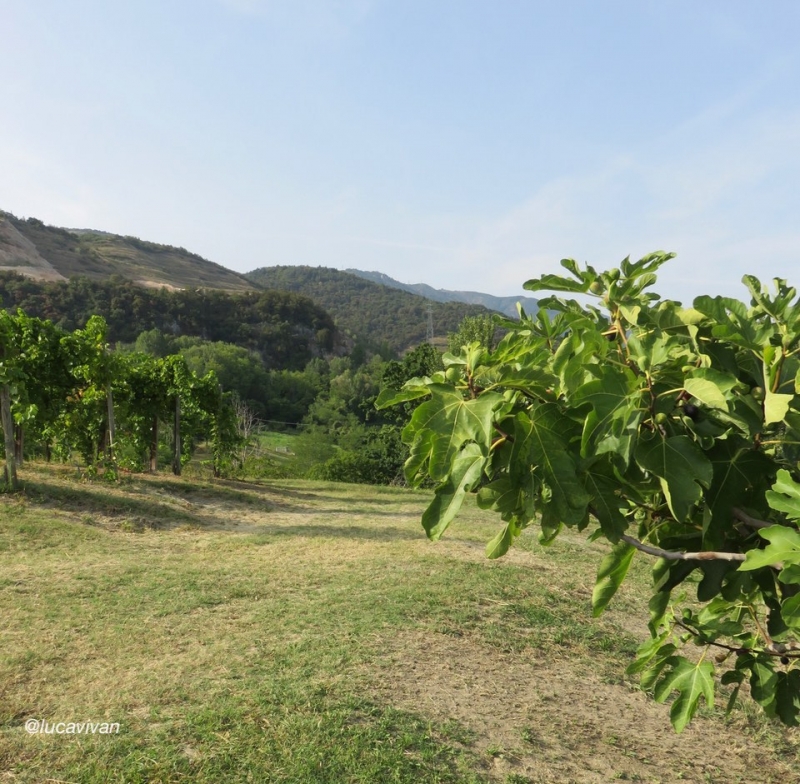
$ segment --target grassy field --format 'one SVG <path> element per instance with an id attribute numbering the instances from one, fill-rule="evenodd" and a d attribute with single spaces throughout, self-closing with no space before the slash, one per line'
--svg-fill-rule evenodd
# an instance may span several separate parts
<path id="1" fill-rule="evenodd" d="M 274 451 L 279 450 L 286 450 L 293 453 L 298 435 L 296 432 L 265 431 L 258 434 L 258 442 L 260 447 Z"/>
<path id="2" fill-rule="evenodd" d="M 402 489 L 287 481 L 258 484 L 138 476 L 116 485 L 80 482 L 67 470 L 26 467 L 24 495 L 0 499 L 0 782 L 118 782 L 559 782 L 787 782 L 800 780 L 797 733 L 775 728 L 749 711 L 738 711 L 728 720 L 708 709 L 680 736 L 673 735 L 665 706 L 656 706 L 621 673 L 644 635 L 647 571 L 644 559 L 610 611 L 597 622 L 589 617 L 590 594 L 601 546 L 570 535 L 544 551 L 528 536 L 501 562 L 488 562 L 482 546 L 496 528 L 495 520 L 471 506 L 440 544 L 427 542 L 418 523 L 427 495 Z M 119 733 L 100 735 L 27 734 L 25 724 L 31 718 L 55 722 L 119 722 Z"/>

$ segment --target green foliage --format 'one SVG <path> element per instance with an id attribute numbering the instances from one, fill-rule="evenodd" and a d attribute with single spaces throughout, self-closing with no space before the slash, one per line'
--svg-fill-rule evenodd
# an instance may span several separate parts
<path id="1" fill-rule="evenodd" d="M 443 369 L 442 358 L 438 350 L 427 342 L 421 344 L 405 355 L 401 361 L 390 361 L 384 367 L 380 381 L 381 391 L 377 399 L 378 406 L 382 409 L 383 421 L 391 422 L 401 427 L 405 426 L 419 403 L 418 398 L 427 395 L 427 389 L 423 384 L 413 389 L 405 385 L 413 379 L 424 379 Z M 389 408 L 382 405 L 381 400 L 395 400 L 396 402 Z"/>
<path id="2" fill-rule="evenodd" d="M 176 352 L 172 336 L 166 335 L 157 329 L 151 329 L 140 333 L 135 342 L 133 347 L 136 352 L 150 355 L 159 358 L 161 358 Z"/>
<path id="3" fill-rule="evenodd" d="M 375 283 L 345 272 L 327 268 L 302 266 L 265 267 L 246 274 L 248 279 L 266 288 L 296 292 L 312 299 L 332 315 L 340 329 L 357 339 L 357 343 L 387 358 L 387 350 L 396 354 L 425 340 L 428 321 L 428 307 L 432 308 L 435 335 L 443 336 L 457 329 L 465 315 L 482 315 L 488 312 L 484 307 L 457 302 L 435 302 L 413 294 Z"/>
<path id="4" fill-rule="evenodd" d="M 224 389 L 237 395 L 254 413 L 258 419 L 273 424 L 296 425 L 302 421 L 317 397 L 327 386 L 330 380 L 327 361 L 321 358 L 312 359 L 303 370 L 268 369 L 259 353 L 236 345 L 219 341 L 213 342 L 194 337 L 167 335 L 156 329 L 142 332 L 134 343 L 121 347 L 124 352 L 132 350 L 159 358 L 179 354 L 184 357 L 192 371 L 201 376 L 213 371 Z"/>
<path id="5" fill-rule="evenodd" d="M 626 258 L 617 269 L 604 273 L 563 260 L 571 278 L 549 274 L 526 283 L 526 289 L 571 292 L 595 299 L 595 305 L 557 297 L 541 300 L 537 317 L 502 323 L 508 332 L 493 351 L 476 340 L 444 358 L 445 369 L 380 396 L 382 408 L 414 400 L 418 405 L 402 435 L 411 452 L 404 468 L 409 483 L 435 482 L 435 498 L 421 520 L 431 539 L 440 537 L 457 513 L 466 493 L 477 493 L 479 505 L 495 510 L 506 524 L 486 549 L 490 558 L 502 555 L 522 530 L 538 521 L 541 543 L 551 542 L 565 525 L 609 541 L 613 548 L 600 565 L 593 600 L 595 615 L 603 611 L 623 581 L 633 557 L 641 551 L 655 557 L 650 625 L 652 639 L 643 645 L 631 668 L 660 703 L 676 694 L 669 713 L 680 733 L 703 700 L 711 707 L 718 684 L 732 687 L 731 702 L 746 679 L 753 698 L 769 714 L 792 726 L 800 721 L 800 482 L 800 300 L 784 280 L 776 280 L 773 294 L 750 275 L 743 279 L 751 294 L 750 306 L 726 297 L 697 297 L 691 309 L 650 292 L 657 271 L 673 254 L 654 253 L 635 263 Z M 697 603 L 680 607 L 671 592 L 698 570 Z M 733 653 L 735 664 L 715 667 Z"/>
<path id="6" fill-rule="evenodd" d="M 269 382 L 268 372 L 257 354 L 239 346 L 221 342 L 206 342 L 182 350 L 181 355 L 192 372 L 201 377 L 213 371 L 225 391 L 235 391 L 245 403 L 258 405 Z"/>
<path id="7" fill-rule="evenodd" d="M 496 326 L 491 315 L 489 313 L 465 317 L 456 331 L 448 336 L 448 350 L 452 353 L 459 353 L 463 347 L 476 342 L 485 348 L 490 349 L 495 345 L 495 338 Z"/>
<path id="8" fill-rule="evenodd" d="M 175 423 L 176 410 L 181 415 L 181 463 L 187 460 L 196 441 L 207 437 L 212 443 L 216 469 L 221 470 L 239 442 L 230 402 L 223 394 L 213 370 L 200 376 L 192 372 L 181 355 L 156 358 L 146 354 L 115 354 L 106 346 L 107 325 L 100 316 L 91 316 L 85 328 L 68 333 L 49 322 L 27 316 L 21 310 L 14 316 L 0 309 L 0 337 L 5 361 L 0 368 L 10 382 L 14 422 L 27 433 L 26 443 L 41 444 L 48 460 L 51 454 L 66 460 L 76 451 L 94 472 L 101 457 L 110 476 L 116 475 L 117 457 L 122 456 L 125 467 L 139 470 L 146 450 L 153 461 L 160 447 L 159 422 Z"/>
<path id="9" fill-rule="evenodd" d="M 330 316 L 310 299 L 291 292 L 271 291 L 233 293 L 208 289 L 167 290 L 145 288 L 131 281 L 116 277 L 101 281 L 78 276 L 65 283 L 42 283 L 9 273 L 0 273 L 0 306 L 9 309 L 21 308 L 31 316 L 48 319 L 67 331 L 83 328 L 94 314 L 102 316 L 107 324 L 107 341 L 133 343 L 144 332 L 149 333 L 138 348 L 159 357 L 175 351 L 169 344 L 177 338 L 199 337 L 209 341 L 231 343 L 258 352 L 267 367 L 301 370 L 313 357 L 332 351 L 335 345 L 336 329 Z M 158 330 L 160 338 L 151 331 Z"/>
<path id="10" fill-rule="evenodd" d="M 309 478 L 358 484 L 391 485 L 402 477 L 402 466 L 407 453 L 401 441 L 398 429 L 391 426 L 384 426 L 378 429 L 369 429 L 364 435 L 363 442 L 355 449 L 341 450 L 325 462 L 314 467 L 308 474 Z"/>

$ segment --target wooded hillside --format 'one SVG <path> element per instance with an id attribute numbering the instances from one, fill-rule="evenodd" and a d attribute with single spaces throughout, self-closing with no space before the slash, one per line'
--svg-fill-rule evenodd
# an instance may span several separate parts
<path id="1" fill-rule="evenodd" d="M 39 282 L 7 272 L 0 274 L 0 306 L 10 310 L 22 308 L 28 315 L 48 319 L 67 330 L 82 328 L 93 314 L 102 316 L 108 324 L 108 339 L 113 342 L 132 342 L 144 331 L 156 329 L 169 334 L 201 337 L 206 340 L 232 343 L 258 351 L 267 367 L 302 369 L 311 358 L 336 350 L 336 329 L 330 316 L 307 297 L 287 291 L 257 291 L 236 293 L 205 289 L 170 290 L 146 288 L 118 277 L 105 281 L 77 277 L 65 282 Z"/>
<path id="2" fill-rule="evenodd" d="M 459 302 L 438 303 L 416 295 L 365 280 L 352 274 L 329 268 L 302 266 L 277 266 L 258 269 L 246 274 L 247 279 L 266 288 L 293 291 L 311 298 L 331 314 L 340 329 L 371 347 L 385 347 L 391 352 L 401 351 L 425 341 L 428 321 L 428 307 L 432 309 L 434 336 L 442 338 L 456 331 L 465 316 L 489 313 L 486 308 Z"/>

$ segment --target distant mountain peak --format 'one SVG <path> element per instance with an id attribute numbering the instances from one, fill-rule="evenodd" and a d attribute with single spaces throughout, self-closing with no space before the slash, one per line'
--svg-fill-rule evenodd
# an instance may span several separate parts
<path id="1" fill-rule="evenodd" d="M 479 292 L 437 289 L 423 283 L 411 284 L 402 283 L 381 272 L 375 271 L 365 271 L 347 268 L 346 272 L 364 279 L 390 287 L 403 290 L 439 302 L 462 302 L 475 305 L 480 305 L 513 318 L 518 316 L 516 304 L 520 302 L 527 313 L 535 313 L 538 309 L 538 300 L 534 298 L 521 296 L 513 296 L 501 297 Z"/>

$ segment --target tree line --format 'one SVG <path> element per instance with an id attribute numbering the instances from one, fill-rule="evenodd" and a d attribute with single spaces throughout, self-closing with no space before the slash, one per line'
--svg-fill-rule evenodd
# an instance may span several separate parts
<path id="1" fill-rule="evenodd" d="M 313 357 L 344 350 L 337 342 L 337 327 L 326 311 L 307 297 L 288 291 L 264 291 L 233 293 L 209 289 L 170 290 L 145 288 L 121 277 L 100 281 L 78 276 L 66 282 L 40 282 L 12 273 L 0 273 L 0 307 L 13 311 L 20 308 L 31 316 L 51 321 L 67 332 L 84 328 L 93 315 L 102 316 L 107 326 L 108 342 L 134 342 L 142 332 L 155 329 L 172 336 L 193 337 L 236 344 L 258 353 L 266 367 L 302 369 Z"/>
<path id="2" fill-rule="evenodd" d="M 409 378 L 429 376 L 442 368 L 441 352 L 425 342 L 397 361 L 361 354 L 312 358 L 302 369 L 268 368 L 259 353 L 243 346 L 151 330 L 144 331 L 131 343 L 108 344 L 110 328 L 101 316 L 91 316 L 83 328 L 69 331 L 48 320 L 29 316 L 19 309 L 15 315 L 2 310 L 5 397 L 8 479 L 13 484 L 13 467 L 29 457 L 81 460 L 91 470 L 158 470 L 159 454 L 167 453 L 174 472 L 178 474 L 199 441 L 209 441 L 215 473 L 256 478 L 289 475 L 361 483 L 387 484 L 400 479 L 407 451 L 399 435 L 415 407 L 409 403 L 378 413 L 374 402 L 383 389 L 401 387 Z M 254 459 L 259 450 L 252 447 L 263 430 L 282 430 L 300 434 L 289 474 L 269 458 Z M 468 317 L 450 340 L 454 346 L 491 333 L 490 317 Z"/>
<path id="3" fill-rule="evenodd" d="M 380 354 L 385 358 L 398 354 L 426 340 L 430 310 L 435 335 L 440 337 L 456 332 L 465 317 L 487 316 L 490 312 L 482 306 L 456 302 L 435 302 L 414 294 L 372 282 L 352 274 L 329 268 L 297 265 L 262 268 L 245 274 L 246 279 L 266 288 L 290 291 L 311 298 L 331 314 L 340 329 L 355 340 L 357 349 Z"/>

